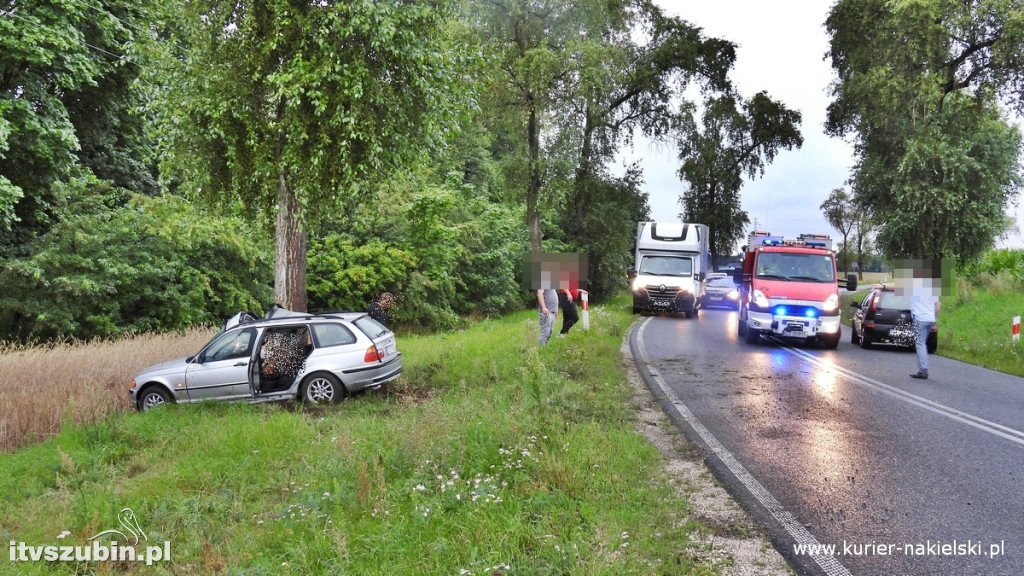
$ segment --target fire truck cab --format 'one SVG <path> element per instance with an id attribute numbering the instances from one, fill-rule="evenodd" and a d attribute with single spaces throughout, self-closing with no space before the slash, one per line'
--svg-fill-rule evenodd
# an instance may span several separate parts
<path id="1" fill-rule="evenodd" d="M 816 341 L 825 348 L 836 349 L 841 338 L 839 286 L 855 291 L 857 283 L 856 275 L 850 273 L 844 282 L 838 281 L 831 237 L 823 234 L 803 234 L 794 240 L 772 235 L 768 232 L 756 231 L 751 233 L 744 251 L 743 267 L 734 271 L 734 279 L 740 287 L 738 334 L 750 344 L 757 343 L 762 335 L 808 342 Z"/>

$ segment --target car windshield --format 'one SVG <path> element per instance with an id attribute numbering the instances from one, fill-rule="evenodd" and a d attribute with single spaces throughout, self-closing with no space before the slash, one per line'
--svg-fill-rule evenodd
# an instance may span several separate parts
<path id="1" fill-rule="evenodd" d="M 642 261 L 641 267 L 639 273 L 646 274 L 668 276 L 690 276 L 692 273 L 692 260 L 689 258 L 684 258 L 669 256 L 645 256 Z"/>
<path id="2" fill-rule="evenodd" d="M 833 259 L 831 255 L 792 253 L 763 252 L 758 255 L 756 277 L 760 278 L 790 281 L 805 281 L 828 283 L 835 282 Z"/>
<path id="3" fill-rule="evenodd" d="M 715 277 L 708 280 L 708 286 L 723 287 L 734 288 L 735 285 L 732 279 L 727 277 Z"/>

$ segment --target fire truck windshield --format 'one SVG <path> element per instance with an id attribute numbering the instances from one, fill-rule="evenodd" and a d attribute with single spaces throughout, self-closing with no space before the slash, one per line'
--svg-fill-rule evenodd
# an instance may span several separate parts
<path id="1" fill-rule="evenodd" d="M 761 252 L 758 256 L 757 261 L 756 277 L 761 278 L 788 281 L 804 281 L 828 283 L 835 282 L 834 267 L 831 255 L 792 253 Z"/>

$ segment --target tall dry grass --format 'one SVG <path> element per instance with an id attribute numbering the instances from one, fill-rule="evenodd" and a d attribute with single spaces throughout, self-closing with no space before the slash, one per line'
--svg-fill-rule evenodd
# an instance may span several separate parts
<path id="1" fill-rule="evenodd" d="M 194 353 L 216 333 L 214 329 L 201 328 L 175 334 L 149 334 L 126 337 L 115 341 L 64 343 L 30 347 L 0 344 L 0 450 L 8 451 L 31 441 L 57 434 L 65 422 L 80 424 L 94 422 L 115 413 L 130 409 L 129 388 L 132 377 L 143 368 L 153 364 Z"/>

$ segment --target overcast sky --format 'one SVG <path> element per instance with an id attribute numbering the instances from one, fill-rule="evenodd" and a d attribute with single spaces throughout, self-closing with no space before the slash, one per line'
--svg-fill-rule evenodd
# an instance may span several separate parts
<path id="1" fill-rule="evenodd" d="M 829 97 L 827 88 L 834 77 L 830 63 L 825 57 L 829 40 L 823 25 L 832 2 L 825 0 L 782 0 L 771 2 L 760 0 L 657 0 L 664 10 L 703 28 L 706 35 L 730 40 L 739 46 L 731 79 L 746 99 L 765 89 L 773 99 L 801 112 L 804 143 L 800 150 L 780 151 L 761 179 L 746 180 L 741 192 L 742 208 L 750 215 L 751 227 L 792 238 L 801 233 L 826 233 L 841 241 L 839 233 L 830 227 L 821 212 L 820 205 L 835 188 L 846 187 L 853 161 L 852 145 L 825 135 L 823 129 Z M 679 164 L 676 149 L 637 138 L 633 148 L 623 152 L 619 162 L 640 161 L 654 221 L 677 220 L 680 209 L 677 200 L 684 188 L 676 173 Z M 1014 247 L 1024 247 L 1021 234 L 999 244 Z M 1024 222 L 1024 209 L 1010 206 L 1010 215 Z"/>

